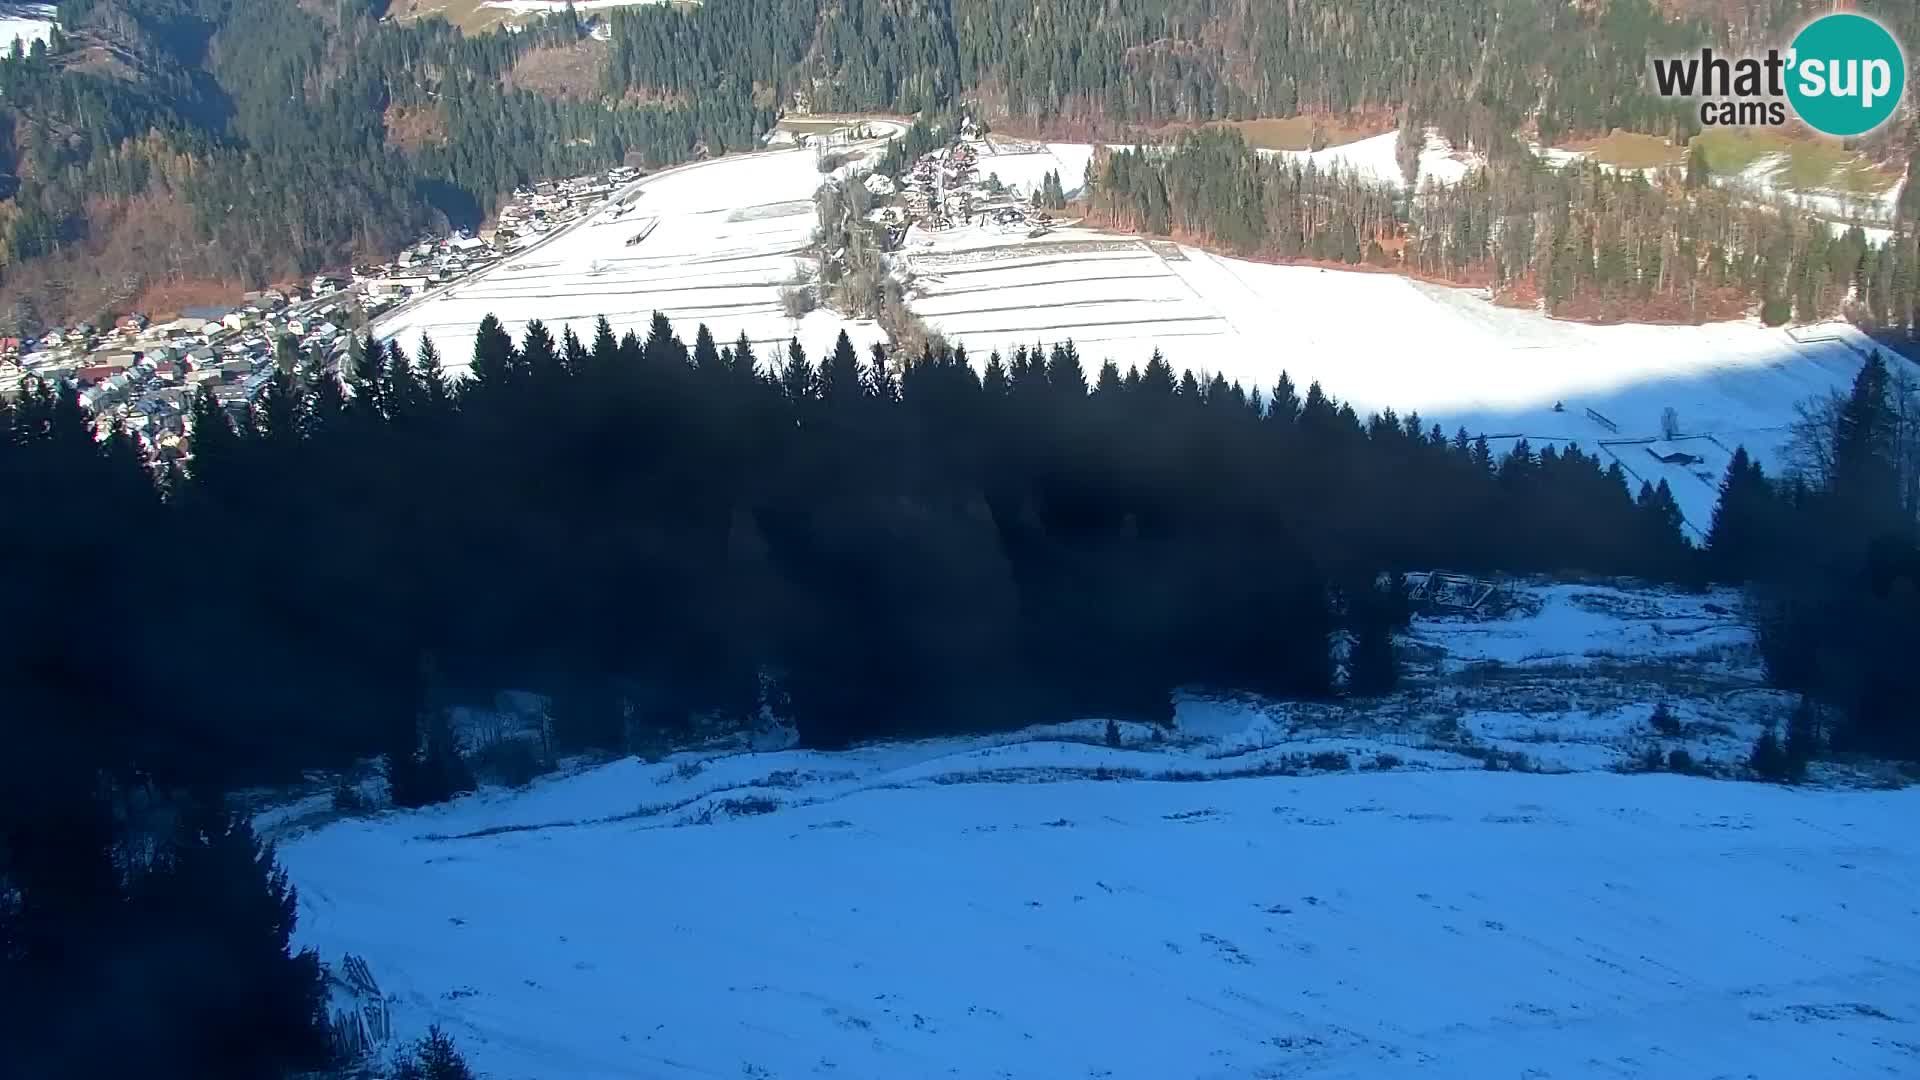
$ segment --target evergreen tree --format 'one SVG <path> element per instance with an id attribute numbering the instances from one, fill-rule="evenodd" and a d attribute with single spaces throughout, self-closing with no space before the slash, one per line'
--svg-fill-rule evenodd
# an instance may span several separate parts
<path id="1" fill-rule="evenodd" d="M 511 384 L 520 365 L 518 351 L 496 317 L 490 314 L 482 319 L 476 334 L 469 374 L 473 392 L 483 395 L 495 392 Z"/>
<path id="2" fill-rule="evenodd" d="M 427 1035 L 397 1057 L 393 1074 L 394 1080 L 475 1080 L 475 1075 L 460 1054 L 451 1037 L 436 1025 L 431 1025 Z"/>
<path id="3" fill-rule="evenodd" d="M 615 371 L 619 346 L 609 321 L 605 316 L 601 315 L 596 320 L 595 330 L 590 350 L 590 370 L 594 373 L 603 375 Z"/>
<path id="4" fill-rule="evenodd" d="M 218 496 L 239 483 L 240 453 L 240 438 L 229 415 L 210 388 L 203 388 L 191 398 L 188 423 L 191 471 L 194 487 L 204 493 Z"/>
<path id="5" fill-rule="evenodd" d="M 1888 395 L 1889 372 L 1877 351 L 1864 363 L 1840 412 L 1832 450 L 1833 470 L 1831 493 L 1838 509 L 1850 524 L 1866 533 L 1896 529 L 1901 516 L 1900 488 L 1892 450 L 1896 424 Z"/>
<path id="6" fill-rule="evenodd" d="M 1706 544 L 1709 563 L 1716 580 L 1733 583 L 1747 582 L 1762 571 L 1777 540 L 1778 523 L 1771 486 L 1758 463 L 1750 459 L 1744 446 L 1736 448 L 1720 490 L 1720 496 L 1713 513 Z"/>
<path id="7" fill-rule="evenodd" d="M 416 362 L 416 377 L 423 414 L 432 417 L 445 417 L 454 409 L 454 396 L 449 378 L 443 368 L 440 356 L 430 337 L 423 333 Z"/>
<path id="8" fill-rule="evenodd" d="M 184 1045 L 200 1059 L 174 1075 L 237 1077 L 280 1075 L 325 1067 L 332 1059 L 318 956 L 311 950 L 292 955 L 290 943 L 297 912 L 297 895 L 270 848 L 258 841 L 244 815 L 225 810 L 213 796 L 201 796 L 182 807 L 170 837 L 134 888 L 142 941 L 192 960 L 165 972 L 150 972 L 165 984 L 164 996 L 146 1006 L 162 1008 L 194 1033 Z"/>
<path id="9" fill-rule="evenodd" d="M 844 328 L 838 335 L 832 353 L 820 369 L 818 380 L 817 395 L 824 403 L 841 405 L 858 400 L 865 392 L 861 375 L 857 354 Z"/>
<path id="10" fill-rule="evenodd" d="M 789 402 L 797 403 L 809 400 L 813 396 L 815 380 L 814 369 L 797 339 L 791 338 L 789 344 L 786 363 L 781 372 L 780 382 L 783 393 Z"/>
<path id="11" fill-rule="evenodd" d="M 519 353 L 518 370 L 523 378 L 548 388 L 565 376 L 559 346 L 541 319 L 534 319 L 527 324 Z"/>

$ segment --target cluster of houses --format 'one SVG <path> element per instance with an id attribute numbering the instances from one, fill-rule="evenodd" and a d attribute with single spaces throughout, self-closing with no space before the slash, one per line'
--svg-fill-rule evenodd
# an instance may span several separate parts
<path id="1" fill-rule="evenodd" d="M 543 234 L 576 220 L 609 198 L 616 189 L 640 176 L 639 169 L 623 165 L 607 171 L 559 181 L 542 181 L 531 186 L 516 189 L 511 200 L 499 210 L 493 228 L 481 230 L 479 237 L 503 253 L 535 241 Z M 631 204 L 622 203 L 608 208 L 607 213 L 614 219 L 624 214 Z"/>
<path id="2" fill-rule="evenodd" d="M 898 246 L 908 229 L 945 230 L 963 226 L 992 227 L 1007 231 L 1022 231 L 1034 238 L 1053 229 L 1052 215 L 1037 209 L 1016 190 L 1005 187 L 990 177 L 982 178 L 978 155 L 981 139 L 965 124 L 952 144 L 924 155 L 907 169 L 898 182 L 877 172 L 864 181 L 869 192 L 884 203 L 868 217 L 889 232 L 889 247 Z"/>
<path id="3" fill-rule="evenodd" d="M 0 338 L 0 397 L 16 397 L 30 379 L 73 385 L 101 435 L 119 425 L 156 458 L 185 456 L 189 394 L 204 388 L 239 418 L 271 378 L 278 342 L 291 336 L 304 351 L 337 366 L 353 334 L 398 303 L 481 270 L 561 224 L 576 219 L 640 173 L 625 167 L 574 179 L 541 183 L 518 192 L 490 229 L 419 240 L 386 264 L 354 267 L 349 275 L 323 274 L 304 284 L 246 292 L 236 306 L 187 308 L 171 321 L 153 323 L 143 315 L 127 315 L 102 328 L 89 323 L 57 328 L 35 338 Z"/>
<path id="4" fill-rule="evenodd" d="M 98 327 L 88 323 L 56 329 L 34 339 L 0 339 L 0 395 L 15 396 L 30 378 L 73 385 L 101 435 L 118 425 L 156 457 L 184 456 L 189 394 L 204 388 L 236 415 L 243 413 L 271 376 L 277 341 L 289 336 L 321 355 L 336 358 L 346 350 L 350 328 L 375 313 L 342 277 L 322 274 L 307 287 L 284 287 L 246 293 L 240 307 L 188 308 L 173 320 L 155 323 L 138 314 L 122 316 L 110 326 Z"/>

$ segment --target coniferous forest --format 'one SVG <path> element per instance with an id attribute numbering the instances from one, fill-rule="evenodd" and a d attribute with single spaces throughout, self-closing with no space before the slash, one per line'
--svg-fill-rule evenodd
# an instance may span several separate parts
<path id="1" fill-rule="evenodd" d="M 1309 223 L 1305 245 L 1327 224 L 1337 258 L 1365 262 L 1374 242 L 1419 273 L 1504 281 L 1532 263 L 1539 294 L 1581 294 L 1563 313 L 1603 317 L 1621 302 L 1625 270 L 1599 261 L 1615 247 L 1668 298 L 1654 307 L 1677 318 L 1723 311 L 1693 295 L 1692 277 L 1741 279 L 1760 258 L 1823 268 L 1775 300 L 1791 309 L 1830 294 L 1846 271 L 1798 227 L 1784 257 L 1728 232 L 1734 213 L 1708 206 L 1701 216 L 1590 180 L 1542 181 L 1525 164 L 1524 136 L 1546 141 L 1620 127 L 1683 140 L 1698 128 L 1689 110 L 1648 92 L 1645 59 L 1713 40 L 1741 46 L 1778 37 L 1810 9 L 1803 0 L 1569 5 L 1553 0 L 1303 0 L 1224 11 L 1194 0 L 1057 1 L 1036 7 L 993 0 L 937 0 L 906 18 L 876 0 L 734 0 L 610 9 L 611 41 L 589 42 L 577 13 L 552 16 L 519 32 L 465 36 L 438 18 L 396 21 L 378 0 L 324 5 L 281 0 L 64 0 L 54 38 L 0 62 L 0 260 L 0 317 L 17 333 L 118 309 L 155 283 L 211 280 L 250 287 L 391 252 L 423 229 L 477 223 L 516 185 L 630 162 L 657 166 L 752 147 L 782 109 L 970 112 L 1012 129 L 1105 140 L 1161 125 L 1317 113 L 1382 117 L 1411 129 L 1430 125 L 1497 164 L 1467 190 L 1397 209 L 1343 203 L 1341 220 Z M 1606 200 L 1605 222 L 1557 222 L 1522 238 L 1496 236 L 1502 215 L 1563 195 L 1558 186 Z M 545 94 L 514 81 L 521 60 L 557 49 L 597 57 L 597 88 Z M 1917 283 L 1911 210 L 1886 262 L 1880 325 L 1909 326 Z M 1863 5 L 1916 37 L 1915 8 L 1899 0 Z M 1897 124 L 1865 148 L 1885 158 L 1911 149 L 1909 125 Z M 1239 222 L 1220 220 L 1205 230 L 1241 247 Z M 1109 218 L 1152 217 L 1152 207 L 1107 206 Z M 1288 253 L 1290 230 L 1277 229 L 1270 252 Z M 1687 261 L 1693 273 L 1648 273 Z"/>
<path id="2" fill-rule="evenodd" d="M 537 323 L 516 343 L 490 318 L 480 326 L 469 379 L 453 387 L 433 347 L 358 346 L 340 378 L 287 343 L 279 375 L 243 419 L 200 397 L 188 470 L 152 468 L 119 434 L 99 443 L 70 390 L 38 387 L 0 416 L 0 552 L 17 568 L 0 648 L 6 755 L 0 763 L 0 969 L 6 1042 L 34 1060 L 79 1060 L 161 1076 L 284 1076 L 325 1061 L 314 957 L 288 954 L 293 891 L 221 793 L 383 754 L 396 801 L 430 802 L 471 786 L 449 744 L 443 706 L 515 687 L 551 696 L 555 750 L 622 752 L 709 726 L 791 721 L 804 745 L 830 749 L 873 737 L 994 729 L 1087 715 L 1164 722 L 1177 688 L 1314 700 L 1337 695 L 1330 636 L 1354 636 L 1350 693 L 1373 694 L 1394 681 L 1389 633 L 1407 619 L 1406 600 L 1379 575 L 1417 567 L 1630 575 L 1687 587 L 1712 579 L 1752 585 L 1774 680 L 1836 710 L 1835 747 L 1920 757 L 1904 643 L 1920 628 L 1910 434 L 1877 358 L 1821 425 L 1824 469 L 1781 484 L 1738 461 L 1704 552 L 1687 543 L 1665 487 L 1630 494 L 1617 470 L 1576 449 L 1491 453 L 1486 443 L 1387 413 L 1362 419 L 1314 386 L 1257 390 L 1176 371 L 1158 356 L 1142 369 L 1088 368 L 1070 346 L 987 360 L 930 350 L 899 370 L 858 355 L 843 336 L 830 356 L 764 355 L 698 330 L 690 346 L 659 316 L 646 335 L 555 338 Z M 163 637 L 128 636 L 103 601 L 158 605 Z M 104 1043 L 61 1023 L 72 1016 L 128 1014 L 133 1036 Z M 102 595 L 84 585 L 109 568 L 131 584 Z"/>

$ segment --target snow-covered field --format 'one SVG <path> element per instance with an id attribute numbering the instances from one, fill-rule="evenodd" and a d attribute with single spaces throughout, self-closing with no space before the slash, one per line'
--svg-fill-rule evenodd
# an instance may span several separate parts
<path id="1" fill-rule="evenodd" d="M 2 3 L 0 7 L 0 51 L 9 50 L 15 40 L 19 41 L 23 49 L 28 48 L 36 41 L 46 41 L 56 21 L 56 8 L 53 4 L 35 3 Z"/>
<path id="2" fill-rule="evenodd" d="M 1388 133 L 1314 151 L 1261 150 L 1263 154 L 1313 166 L 1320 172 L 1335 170 L 1356 174 L 1365 179 L 1397 188 L 1405 186 L 1405 178 L 1396 158 L 1398 132 Z M 1416 188 L 1423 187 L 1430 179 L 1445 186 L 1456 183 L 1484 161 L 1479 155 L 1456 150 L 1446 139 L 1430 131 L 1420 156 L 1415 182 Z"/>
<path id="3" fill-rule="evenodd" d="M 400 309 L 379 321 L 373 331 L 413 349 L 422 333 L 430 333 L 452 370 L 465 371 L 478 321 L 491 312 L 517 337 L 527 321 L 539 317 L 558 338 L 564 324 L 589 339 L 597 316 L 606 314 L 618 334 L 632 328 L 643 335 L 654 310 L 667 314 L 688 343 L 702 322 L 725 344 L 744 331 L 766 359 L 795 334 L 813 356 L 827 352 L 843 327 L 861 350 L 886 337 L 877 325 L 817 311 L 797 322 L 784 315 L 778 292 L 800 269 L 799 253 L 809 242 L 816 220 L 812 196 L 822 179 L 811 150 L 778 150 L 720 158 L 658 173 L 616 193 L 616 201 L 632 193 L 631 208 L 616 220 L 598 210 L 576 225 L 489 270 Z M 644 231 L 646 238 L 629 247 L 628 240 Z"/>
<path id="4" fill-rule="evenodd" d="M 1665 663 L 1666 690 L 1694 686 L 1676 747 L 1750 738 L 1751 642 L 1720 596 L 1687 597 L 1565 585 L 1525 590 L 1516 614 L 1493 622 L 1422 620 L 1406 646 L 1421 659 L 1401 719 L 1314 710 L 1190 700 L 1164 740 L 1130 728 L 1122 748 L 1104 746 L 1094 722 L 985 738 L 880 745 L 845 753 L 682 754 L 656 765 L 630 760 L 417 813 L 390 813 L 282 835 L 281 856 L 301 891 L 299 942 L 368 959 L 404 1038 L 440 1022 L 492 1080 L 703 1077 L 1366 1078 L 1782 1078 L 1902 1075 L 1920 1064 L 1920 845 L 1910 827 L 1920 792 L 1785 788 L 1672 776 L 1486 771 L 1475 758 L 1509 738 L 1556 767 L 1598 768 L 1607 740 L 1646 741 L 1645 717 L 1618 704 L 1649 691 L 1624 664 Z M 1449 696 L 1475 698 L 1463 722 L 1414 732 Z M 1526 686 L 1574 697 L 1526 712 Z"/>
<path id="5" fill-rule="evenodd" d="M 1125 367 L 1145 362 L 1157 346 L 1177 368 L 1218 373 L 1249 386 L 1271 387 L 1283 369 L 1303 389 L 1314 380 L 1364 414 L 1389 407 L 1469 432 L 1528 437 L 1534 446 L 1571 441 L 1612 454 L 1636 477 L 1668 480 L 1690 521 L 1704 531 L 1728 454 L 1741 443 L 1774 468 L 1799 401 L 1848 386 L 1873 343 L 1848 325 L 1768 330 L 1751 321 L 1691 326 L 1597 326 L 1550 319 L 1537 312 L 1497 306 L 1478 293 L 1380 274 L 1273 265 L 1217 256 L 1183 245 L 1066 228 L 1037 240 L 981 228 L 910 234 L 904 254 L 915 284 L 911 309 L 982 362 L 992 350 L 1072 339 L 1092 365 L 1110 357 Z M 1663 466 L 1648 451 L 1682 449 L 1656 445 L 1666 408 L 1675 409 L 1681 434 L 1698 438 L 1696 467 Z"/>

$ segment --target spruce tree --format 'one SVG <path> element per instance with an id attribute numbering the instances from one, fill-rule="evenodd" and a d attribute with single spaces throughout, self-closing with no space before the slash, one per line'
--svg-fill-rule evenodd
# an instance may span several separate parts
<path id="1" fill-rule="evenodd" d="M 1057 392 L 1072 398 L 1084 398 L 1088 391 L 1085 375 L 1077 350 L 1070 341 L 1053 346 L 1048 360 L 1047 375 L 1050 386 Z M 1117 383 L 1117 367 L 1114 374 Z"/>
<path id="2" fill-rule="evenodd" d="M 379 421 L 390 416 L 384 394 L 387 384 L 387 354 L 383 343 L 369 336 L 364 340 L 357 338 L 351 340 L 348 353 L 348 380 L 354 390 L 350 411 L 365 421 Z"/>
<path id="3" fill-rule="evenodd" d="M 392 1080 L 475 1080 L 475 1075 L 460 1054 L 452 1039 L 437 1025 L 430 1025 L 427 1035 L 396 1057 Z"/>
<path id="4" fill-rule="evenodd" d="M 513 383 L 519 363 L 518 351 L 496 317 L 488 313 L 481 321 L 475 339 L 468 377 L 474 392 L 486 396 Z"/>
<path id="5" fill-rule="evenodd" d="M 384 383 L 382 394 L 389 418 L 398 423 L 410 423 L 426 413 L 429 407 L 426 392 L 417 375 L 413 362 L 408 359 L 398 340 L 387 342 L 387 356 L 383 371 Z"/>
<path id="6" fill-rule="evenodd" d="M 415 366 L 423 415 L 437 418 L 449 415 L 454 409 L 454 395 L 450 381 L 444 369 L 437 349 L 431 339 L 423 333 Z"/>
<path id="7" fill-rule="evenodd" d="M 1875 351 L 1863 365 L 1839 414 L 1832 450 L 1832 497 L 1845 522 L 1863 535 L 1897 528 L 1901 517 L 1898 474 L 1892 454 L 1897 422 L 1888 397 L 1889 376 L 1882 357 Z"/>
<path id="8" fill-rule="evenodd" d="M 719 352 L 712 334 L 707 325 L 703 322 L 698 327 L 692 354 L 692 363 L 697 372 L 717 382 L 726 373 L 723 369 Z"/>
<path id="9" fill-rule="evenodd" d="M 758 380 L 760 375 L 757 357 L 751 341 L 743 328 L 732 348 L 732 373 L 735 377 L 736 384 L 747 384 Z"/>
<path id="10" fill-rule="evenodd" d="M 519 354 L 518 370 L 522 377 L 543 386 L 551 386 L 563 377 L 564 370 L 558 345 L 542 320 L 534 319 L 526 325 Z"/>
<path id="11" fill-rule="evenodd" d="M 982 388 L 986 397 L 991 400 L 999 400 L 1008 397 L 1011 392 L 1011 382 L 1003 358 L 998 350 L 991 352 L 982 375 Z"/>
<path id="12" fill-rule="evenodd" d="M 195 1038 L 177 1045 L 199 1060 L 175 1060 L 172 1075 L 236 1077 L 280 1076 L 326 1067 L 332 1058 L 319 958 L 312 950 L 292 954 L 290 944 L 298 909 L 296 892 L 270 847 L 258 841 L 244 815 L 224 809 L 217 796 L 201 794 L 179 809 L 172 833 L 134 889 L 141 939 L 181 949 L 184 962 L 165 975 L 166 992 L 152 1003 L 192 1030 Z"/>
<path id="13" fill-rule="evenodd" d="M 1744 583 L 1764 572 L 1768 554 L 1776 545 L 1778 523 L 1771 486 L 1758 463 L 1751 460 L 1744 446 L 1736 448 L 1720 490 L 1706 540 L 1707 557 L 1715 580 L 1731 583 Z"/>
<path id="14" fill-rule="evenodd" d="M 604 376 L 615 370 L 619 346 L 607 316 L 601 315 L 596 319 L 595 330 L 590 350 L 591 362 L 591 369 L 595 374 Z"/>
<path id="15" fill-rule="evenodd" d="M 791 338 L 787 352 L 787 361 L 781 372 L 780 383 L 783 394 L 790 403 L 799 403 L 811 399 L 814 393 L 815 373 L 812 365 L 797 338 Z"/>
<path id="16" fill-rule="evenodd" d="M 832 352 L 819 371 L 817 396 L 826 403 L 843 405 L 858 400 L 865 393 L 857 354 L 844 328 L 838 335 Z"/>
<path id="17" fill-rule="evenodd" d="M 427 1035 L 396 1057 L 392 1080 L 475 1080 L 475 1075 L 460 1054 L 452 1039 L 437 1025 L 431 1025 Z"/>
<path id="18" fill-rule="evenodd" d="M 188 422 L 191 479 L 195 488 L 204 494 L 219 496 L 223 493 L 230 494 L 239 483 L 240 439 L 229 415 L 210 388 L 204 387 L 191 397 Z"/>

